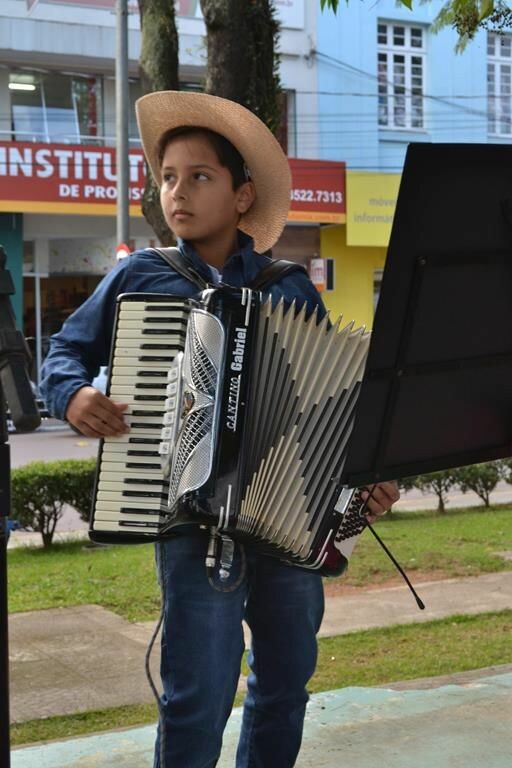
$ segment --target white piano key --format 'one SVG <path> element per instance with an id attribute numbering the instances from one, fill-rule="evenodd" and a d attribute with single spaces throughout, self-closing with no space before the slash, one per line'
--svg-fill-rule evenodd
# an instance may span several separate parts
<path id="1" fill-rule="evenodd" d="M 155 390 L 160 391 L 167 395 L 167 388 L 165 380 L 163 376 L 148 377 L 140 371 L 133 371 L 131 375 L 120 375 L 116 372 L 112 377 L 110 383 L 111 389 L 116 386 L 125 387 L 131 385 L 132 391 L 137 390 Z"/>
<path id="2" fill-rule="evenodd" d="M 157 464 L 159 460 L 158 455 L 156 456 L 127 455 L 125 452 L 117 451 L 103 450 L 101 456 L 102 466 L 110 465 L 111 463 L 120 464 L 138 463 L 141 464 Z"/>
<path id="3" fill-rule="evenodd" d="M 154 497 L 139 497 L 135 498 L 127 497 L 122 497 L 117 492 L 103 490 L 98 492 L 95 508 L 102 508 L 106 505 L 117 505 L 119 509 L 122 507 L 129 507 L 154 510 L 156 514 L 161 514 L 165 512 L 167 508 L 166 503 Z"/>
<path id="4" fill-rule="evenodd" d="M 137 435 L 129 433 L 124 433 L 114 437 L 104 438 L 104 445 L 127 444 L 134 447 L 143 446 L 149 448 L 153 445 L 157 445 L 159 441 L 159 436 L 158 431 L 156 433 L 152 432 L 147 435 Z"/>
<path id="5" fill-rule="evenodd" d="M 121 456 L 129 457 L 130 455 L 135 457 L 140 456 L 145 456 L 149 458 L 156 452 L 158 445 L 157 441 L 154 446 L 147 444 L 134 444 L 110 440 L 103 443 L 102 454 L 103 456 L 107 455 L 107 452 L 112 455 L 117 454 Z"/>
<path id="6" fill-rule="evenodd" d="M 122 353 L 123 359 L 123 366 L 121 369 L 118 365 L 114 364 L 112 371 L 121 375 L 137 375 L 143 370 L 149 370 L 166 371 L 172 363 L 175 354 L 167 353 L 163 353 L 159 356 L 154 353 L 146 353 L 143 349 L 138 357 L 129 357 Z M 157 359 L 163 357 L 167 359 Z M 142 357 L 148 358 L 143 360 Z"/>
<path id="7" fill-rule="evenodd" d="M 154 524 L 165 521 L 165 517 L 157 512 L 156 514 L 136 514 L 124 513 L 121 508 L 117 511 L 104 510 L 101 506 L 96 511 L 95 517 L 96 521 L 100 520 L 104 521 L 143 522 Z"/>
<path id="8" fill-rule="evenodd" d="M 94 520 L 92 527 L 94 531 L 103 532 L 113 532 L 121 534 L 126 533 L 150 533 L 157 534 L 161 527 L 159 524 L 155 524 L 148 522 L 138 526 L 134 524 L 122 526 L 120 522 L 108 521 Z"/>

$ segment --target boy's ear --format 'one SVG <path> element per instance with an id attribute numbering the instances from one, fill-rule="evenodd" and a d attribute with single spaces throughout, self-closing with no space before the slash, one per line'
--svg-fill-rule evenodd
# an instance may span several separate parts
<path id="1" fill-rule="evenodd" d="M 251 180 L 241 185 L 238 190 L 237 209 L 240 214 L 247 212 L 256 198 L 256 192 L 254 184 Z"/>

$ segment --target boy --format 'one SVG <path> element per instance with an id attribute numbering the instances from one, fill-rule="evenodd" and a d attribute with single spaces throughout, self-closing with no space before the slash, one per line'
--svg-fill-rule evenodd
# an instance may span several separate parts
<path id="1" fill-rule="evenodd" d="M 317 574 L 290 567 L 237 544 L 229 588 L 209 584 L 204 565 L 208 537 L 195 527 L 155 546 L 163 606 L 160 719 L 155 754 L 154 768 L 209 768 L 218 762 L 224 729 L 236 691 L 243 648 L 242 618 L 246 620 L 252 632 L 251 671 L 236 762 L 237 768 L 292 768 L 299 751 L 307 698 L 306 685 L 316 666 L 316 636 L 323 613 L 322 581 Z M 184 259 L 211 284 L 221 280 L 236 287 L 247 285 L 270 260 L 262 254 L 274 245 L 285 225 L 290 197 L 289 163 L 274 137 L 259 119 L 238 104 L 205 94 L 161 92 L 147 95 L 137 102 L 137 115 L 145 156 L 161 192 L 162 209 Z M 121 262 L 102 282 L 92 296 L 69 319 L 54 338 L 45 365 L 41 391 L 51 412 L 63 417 L 84 434 L 94 437 L 121 435 L 130 428 L 123 421 L 124 406 L 107 398 L 89 385 L 99 365 L 108 362 L 116 296 L 123 292 L 150 292 L 192 296 L 198 288 L 168 267 L 157 254 L 149 250 L 136 252 Z M 304 273 L 292 273 L 271 286 L 272 296 L 325 312 L 319 295 Z M 379 485 L 369 503 L 369 518 L 373 520 L 399 498 L 394 483 Z"/>

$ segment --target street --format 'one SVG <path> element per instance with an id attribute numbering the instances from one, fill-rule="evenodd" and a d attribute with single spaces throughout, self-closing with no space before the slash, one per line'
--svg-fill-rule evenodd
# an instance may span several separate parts
<path id="1" fill-rule="evenodd" d="M 34 433 L 16 434 L 10 434 L 9 441 L 12 467 L 18 467 L 33 461 L 49 461 L 65 459 L 80 459 L 93 457 L 97 455 L 98 447 L 98 441 L 93 439 L 80 436 L 64 425 L 62 427 L 53 429 L 49 431 L 38 430 Z"/>

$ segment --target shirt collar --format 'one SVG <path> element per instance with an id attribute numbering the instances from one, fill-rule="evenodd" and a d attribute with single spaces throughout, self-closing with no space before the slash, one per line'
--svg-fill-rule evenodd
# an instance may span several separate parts
<path id="1" fill-rule="evenodd" d="M 253 238 L 240 230 L 238 230 L 238 248 L 228 259 L 221 272 L 223 282 L 236 287 L 247 286 L 270 260 L 269 257 L 255 252 Z M 204 263 L 189 242 L 178 238 L 178 247 L 189 263 L 205 280 L 210 281 L 211 275 L 208 265 Z"/>

